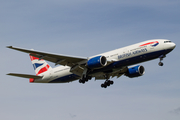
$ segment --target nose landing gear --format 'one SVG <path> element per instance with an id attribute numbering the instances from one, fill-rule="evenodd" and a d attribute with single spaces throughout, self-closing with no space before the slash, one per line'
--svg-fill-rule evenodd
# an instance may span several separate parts
<path id="1" fill-rule="evenodd" d="M 161 62 L 158 63 L 159 66 L 163 66 L 165 64 Z"/>
<path id="2" fill-rule="evenodd" d="M 165 59 L 166 55 L 162 55 L 158 58 L 160 58 L 160 62 L 158 64 L 159 66 L 163 66 L 164 64 L 162 61 L 164 57 Z"/>

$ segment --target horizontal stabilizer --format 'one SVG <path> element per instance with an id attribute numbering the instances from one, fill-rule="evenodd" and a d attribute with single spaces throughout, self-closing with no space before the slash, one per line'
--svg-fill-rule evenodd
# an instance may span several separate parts
<path id="1" fill-rule="evenodd" d="M 34 78 L 35 79 L 42 78 L 42 76 L 31 75 L 27 74 L 22 74 L 12 73 L 8 73 L 10 74 L 6 74 L 9 75 L 18 77 L 27 78 Z"/>

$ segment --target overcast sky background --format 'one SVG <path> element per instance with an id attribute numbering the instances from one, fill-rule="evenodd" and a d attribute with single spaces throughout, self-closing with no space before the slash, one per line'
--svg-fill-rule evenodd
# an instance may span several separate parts
<path id="1" fill-rule="evenodd" d="M 14 119 L 21 120 L 77 120 L 157 120 L 180 120 L 180 96 L 179 61 L 180 57 L 179 53 L 180 35 L 180 0 L 99 0 L 63 0 L 33 0 L 29 1 L 19 0 L 0 0 L 0 53 L 1 57 L 0 62 L 0 73 L 1 77 L 0 84 L 0 119 L 5 120 L 10 120 Z M 30 84 L 27 79 L 18 78 L 5 75 L 10 72 L 35 74 L 28 54 L 23 53 L 5 48 L 9 45 L 61 54 L 87 57 L 136 43 L 155 38 L 169 39 L 176 43 L 176 49 L 166 56 L 163 67 L 158 66 L 159 59 L 140 64 L 145 67 L 146 71 L 145 75 L 141 77 L 132 79 L 123 76 L 118 79 L 114 78 L 115 84 L 105 89 L 99 86 L 105 81 L 94 81 L 94 79 L 83 85 L 77 81 L 65 84 Z M 49 63 L 53 68 L 55 64 Z"/>

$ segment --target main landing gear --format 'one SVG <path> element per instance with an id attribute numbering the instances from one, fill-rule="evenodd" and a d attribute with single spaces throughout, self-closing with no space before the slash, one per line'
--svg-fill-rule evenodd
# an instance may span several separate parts
<path id="1" fill-rule="evenodd" d="M 89 79 L 90 81 L 92 77 L 90 76 L 88 76 L 84 77 L 83 75 L 83 78 L 79 80 L 79 83 L 85 84 L 83 83 L 88 82 Z"/>
<path id="2" fill-rule="evenodd" d="M 91 80 L 93 78 L 90 76 L 88 76 L 87 72 L 88 74 L 88 69 L 86 67 L 83 72 L 82 78 L 79 80 L 79 83 L 85 84 L 84 83 L 89 81 L 87 80 Z"/>
<path id="3" fill-rule="evenodd" d="M 162 55 L 158 58 L 160 58 L 160 62 L 158 64 L 159 66 L 163 66 L 164 65 L 162 61 L 164 57 L 165 59 L 166 55 Z"/>
<path id="4" fill-rule="evenodd" d="M 110 80 L 107 80 L 102 84 L 101 85 L 102 88 L 107 88 L 107 86 L 109 86 L 113 84 L 114 84 L 114 82 Z"/>

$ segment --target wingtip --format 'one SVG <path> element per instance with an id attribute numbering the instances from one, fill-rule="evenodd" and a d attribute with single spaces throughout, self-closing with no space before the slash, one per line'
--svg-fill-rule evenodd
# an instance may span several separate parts
<path id="1" fill-rule="evenodd" d="M 13 48 L 13 46 L 5 46 L 8 48 Z"/>
<path id="2" fill-rule="evenodd" d="M 5 75 L 12 76 L 12 73 L 9 73 Z"/>
<path id="3" fill-rule="evenodd" d="M 8 75 L 12 75 L 14 73 L 7 73 L 9 74 L 5 74 Z"/>

